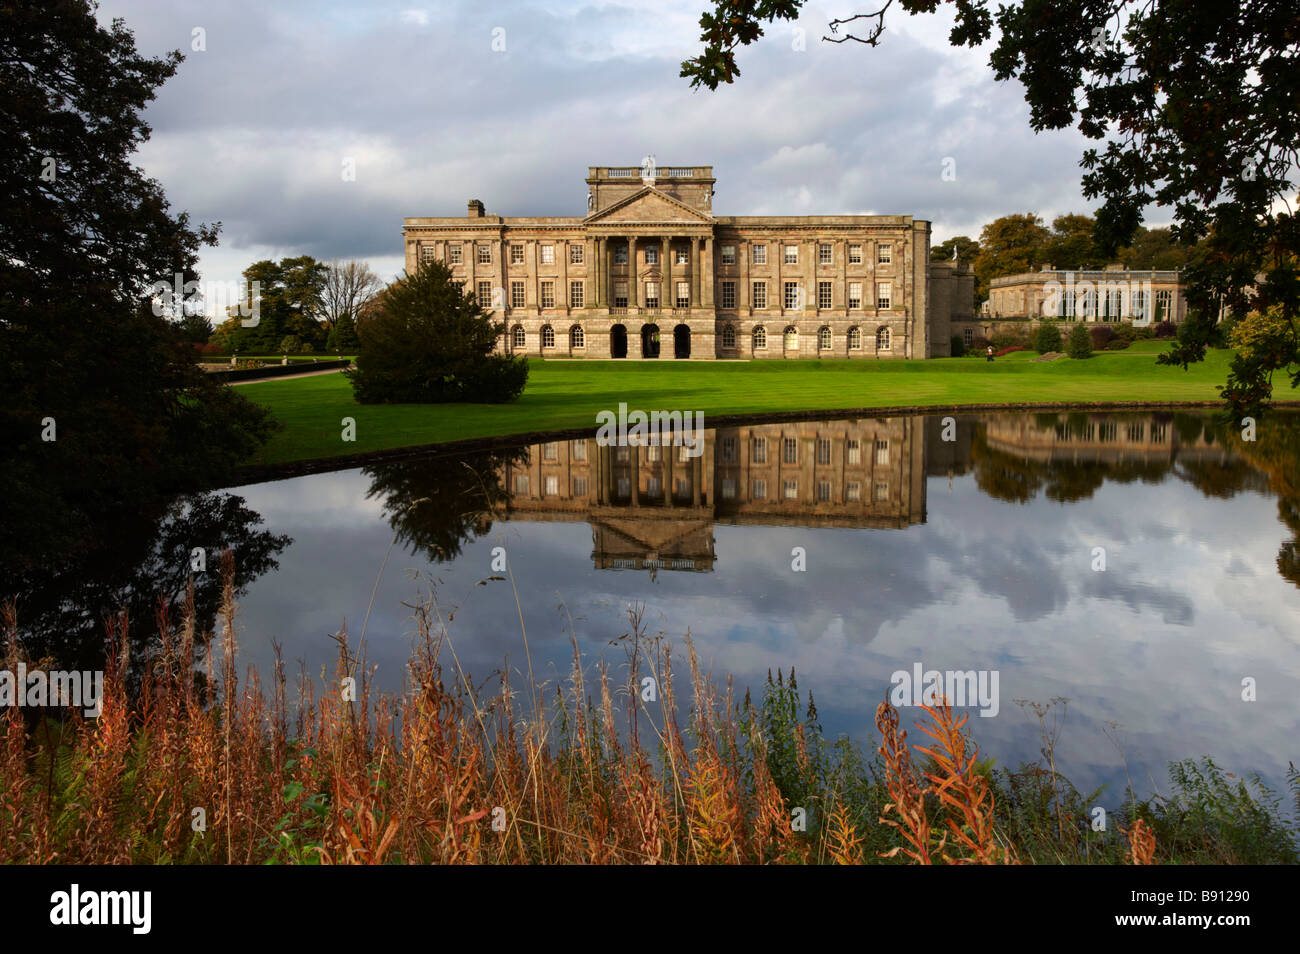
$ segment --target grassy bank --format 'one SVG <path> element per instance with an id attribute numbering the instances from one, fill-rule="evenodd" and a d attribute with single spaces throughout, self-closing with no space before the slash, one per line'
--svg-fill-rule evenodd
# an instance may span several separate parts
<path id="1" fill-rule="evenodd" d="M 1187 370 L 1155 364 L 1155 353 L 1168 345 L 1163 341 L 1143 341 L 1122 352 L 1100 352 L 1090 359 L 1035 362 L 1033 352 L 1016 352 L 990 363 L 978 358 L 938 359 L 926 361 L 782 361 L 720 362 L 532 361 L 527 389 L 513 405 L 422 405 L 358 406 L 353 400 L 349 382 L 341 374 L 243 385 L 239 393 L 270 408 L 285 427 L 252 463 L 276 464 L 459 440 L 595 426 L 595 413 L 626 401 L 630 409 L 697 411 L 711 415 L 882 407 L 998 403 L 1217 400 L 1216 386 L 1225 380 L 1231 351 L 1210 351 L 1206 361 Z M 356 419 L 355 442 L 342 441 L 343 417 Z"/>
<path id="2" fill-rule="evenodd" d="M 328 680 L 299 679 L 296 692 L 279 664 L 264 684 L 237 663 L 230 556 L 227 551 L 221 633 L 215 640 L 194 631 L 192 611 L 161 631 L 160 652 L 137 663 L 139 691 L 129 695 L 120 652 L 125 620 L 112 622 L 100 718 L 26 726 L 17 706 L 0 713 L 0 863 L 284 863 L 987 863 L 1296 863 L 1297 831 L 1278 797 L 1205 761 L 1173 764 L 1168 798 L 1078 792 L 1056 770 L 1047 728 L 1042 761 L 1008 772 L 979 757 L 963 717 L 937 706 L 919 726 L 921 745 L 908 742 L 894 707 L 881 702 L 871 753 L 823 736 L 810 695 L 806 706 L 792 674 L 768 680 L 758 701 L 735 699 L 699 672 L 688 638 L 688 674 L 673 673 L 680 661 L 631 614 L 625 661 L 608 672 L 577 660 L 567 683 L 513 690 L 506 680 L 486 691 L 459 667 L 438 607 L 428 600 L 414 606 L 418 628 L 403 696 L 376 698 L 370 691 L 364 657 L 341 640 L 338 666 Z M 0 615 L 10 669 L 19 662 L 13 606 Z M 196 660 L 209 660 L 209 693 L 194 678 Z M 1097 804 L 1109 805 L 1104 831 L 1092 828 Z M 659 686 L 657 701 L 642 700 L 643 677 Z"/>

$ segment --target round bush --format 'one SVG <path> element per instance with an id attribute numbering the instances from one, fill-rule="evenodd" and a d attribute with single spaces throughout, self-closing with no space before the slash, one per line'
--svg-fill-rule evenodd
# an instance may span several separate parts
<path id="1" fill-rule="evenodd" d="M 1062 351 L 1062 337 L 1060 329 L 1056 324 L 1043 324 L 1037 330 L 1034 337 L 1034 349 L 1041 354 Z"/>
<path id="2" fill-rule="evenodd" d="M 1104 350 L 1116 337 L 1116 331 L 1109 325 L 1101 324 L 1099 325 L 1094 325 L 1089 329 L 1089 333 L 1093 350 Z"/>
<path id="3" fill-rule="evenodd" d="M 1090 357 L 1092 353 L 1092 345 L 1089 331 L 1085 324 L 1081 322 L 1075 324 L 1070 333 L 1068 341 L 1067 353 L 1070 358 L 1080 359 Z"/>

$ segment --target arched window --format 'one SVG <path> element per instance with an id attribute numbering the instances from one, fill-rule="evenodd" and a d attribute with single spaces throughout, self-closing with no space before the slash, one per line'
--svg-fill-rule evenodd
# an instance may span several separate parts
<path id="1" fill-rule="evenodd" d="M 832 346 L 832 334 L 831 329 L 826 325 L 819 329 L 818 335 L 819 349 L 824 350 L 830 350 Z"/>
<path id="2" fill-rule="evenodd" d="M 851 327 L 848 332 L 848 346 L 849 350 L 861 350 L 861 333 L 859 327 Z"/>
<path id="3" fill-rule="evenodd" d="M 526 336 L 524 328 L 520 325 L 516 325 L 513 329 L 512 334 L 512 344 L 514 348 L 521 349 L 526 347 Z"/>
<path id="4" fill-rule="evenodd" d="M 766 338 L 766 331 L 764 326 L 756 326 L 753 331 L 753 346 L 755 350 L 766 349 L 767 345 Z"/>
<path id="5" fill-rule="evenodd" d="M 541 333 L 542 348 L 555 348 L 555 334 L 552 326 L 550 324 L 543 326 Z"/>
<path id="6" fill-rule="evenodd" d="M 581 348 L 585 347 L 585 336 L 583 328 L 579 325 L 573 325 L 570 331 L 570 346 L 573 348 Z"/>
<path id="7" fill-rule="evenodd" d="M 787 326 L 784 332 L 784 346 L 786 350 L 798 350 L 799 346 L 799 337 L 797 329 L 793 326 Z"/>
<path id="8" fill-rule="evenodd" d="M 723 329 L 722 343 L 724 348 L 733 350 L 736 346 L 736 334 L 734 326 L 730 325 L 725 325 Z"/>
<path id="9" fill-rule="evenodd" d="M 876 347 L 877 351 L 888 351 L 891 347 L 891 333 L 888 327 L 883 326 L 876 332 Z"/>

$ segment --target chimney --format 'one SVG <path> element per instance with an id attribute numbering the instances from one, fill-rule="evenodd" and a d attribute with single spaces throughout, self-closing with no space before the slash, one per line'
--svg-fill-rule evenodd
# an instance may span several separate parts
<path id="1" fill-rule="evenodd" d="M 470 199 L 468 202 L 468 218 L 481 218 L 485 216 L 485 208 L 483 203 L 478 199 Z"/>

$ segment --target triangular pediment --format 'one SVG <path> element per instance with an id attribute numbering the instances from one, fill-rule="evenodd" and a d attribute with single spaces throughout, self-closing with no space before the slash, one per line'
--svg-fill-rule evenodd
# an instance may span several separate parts
<path id="1" fill-rule="evenodd" d="M 584 220 L 588 224 L 613 223 L 639 223 L 678 222 L 694 224 L 712 224 L 712 217 L 648 185 L 638 192 L 621 200 L 613 205 L 589 216 Z"/>

